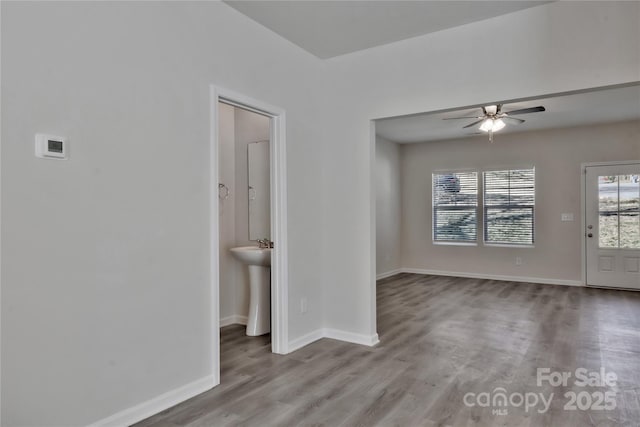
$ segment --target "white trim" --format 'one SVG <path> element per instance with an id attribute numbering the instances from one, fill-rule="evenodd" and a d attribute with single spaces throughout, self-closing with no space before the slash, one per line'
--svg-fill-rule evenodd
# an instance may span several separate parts
<path id="1" fill-rule="evenodd" d="M 0 402 L 2 402 L 2 371 L 1 367 L 2 365 L 1 361 L 2 349 L 1 343 L 2 341 L 0 332 Z M 2 259 L 1 248 L 0 251 L 0 308 L 2 305 L 2 298 L 1 300 L 2 288 L 1 278 L 2 276 L 1 271 Z M 0 231 L 2 228 L 1 226 L 2 222 L 1 214 L 2 210 L 1 205 L 2 196 L 0 191 Z M 2 406 L 0 403 L 0 425 L 2 425 Z M 2 139 L 1 134 L 2 136 L 1 126 L 2 120 L 0 120 L 0 140 Z M 0 165 L 1 165 L 1 150 L 2 144 L 0 144 Z M 0 23 L 2 14 L 1 12 L 2 8 L 0 6 Z M 0 104 L 0 117 L 2 117 L 1 112 L 1 101 Z M 0 178 L 0 189 L 2 188 L 1 179 Z M 2 332 L 1 322 L 0 320 L 0 330 Z M 1 170 L 1 166 L 0 167 L 0 177 L 2 176 Z M 2 69 L 1 64 L 1 58 L 0 61 L 0 70 Z M 2 318 L 1 311 L 0 309 L 0 319 Z M 0 238 L 0 248 L 2 247 Z M 2 81 L 1 78 L 0 76 L 0 81 Z M 0 93 L 1 95 L 1 88 Z"/>
<path id="2" fill-rule="evenodd" d="M 215 379 L 212 375 L 195 381 L 178 388 L 162 394 L 154 398 L 130 408 L 126 409 L 108 417 L 92 423 L 89 427 L 95 427 L 120 426 L 131 425 L 147 418 L 209 390 L 216 385 Z"/>
<path id="3" fill-rule="evenodd" d="M 332 329 L 324 329 L 324 337 L 347 342 L 357 344 L 368 346 L 374 346 L 379 343 L 378 333 L 371 335 L 358 334 L 340 330 Z"/>
<path id="4" fill-rule="evenodd" d="M 535 248 L 535 244 L 518 244 L 496 243 L 488 243 L 484 242 L 483 246 L 491 248 L 491 247 L 502 248 L 523 249 L 533 249 Z"/>
<path id="5" fill-rule="evenodd" d="M 588 164 L 583 163 L 581 166 L 581 180 L 580 178 L 581 192 L 580 194 L 581 198 L 580 202 L 582 207 L 581 212 L 581 279 L 585 286 L 587 285 L 587 257 L 586 234 L 586 213 L 587 209 L 586 204 L 586 177 Z"/>
<path id="6" fill-rule="evenodd" d="M 211 231 L 211 254 L 216 256 L 212 264 L 212 296 L 216 298 L 215 306 L 212 310 L 212 320 L 214 341 L 212 351 L 214 355 L 215 375 L 219 380 L 219 319 L 218 311 L 219 297 L 219 280 L 217 268 L 218 258 L 218 214 L 217 187 L 213 184 L 218 181 L 217 151 L 218 147 L 218 116 L 217 105 L 220 101 L 270 117 L 271 121 L 270 147 L 271 173 L 270 179 L 271 193 L 271 229 L 272 239 L 275 243 L 272 253 L 271 271 L 272 339 L 272 352 L 280 354 L 288 354 L 288 256 L 287 211 L 286 124 L 286 115 L 285 110 L 244 95 L 212 84 L 210 88 L 211 93 L 212 113 L 214 117 L 211 133 L 212 154 L 211 171 L 211 227 L 216 229 Z M 213 271 L 214 263 L 217 271 Z"/>
<path id="7" fill-rule="evenodd" d="M 289 344 L 289 349 L 291 353 L 314 342 L 320 339 L 324 338 L 324 329 L 318 329 L 293 340 Z"/>
<path id="8" fill-rule="evenodd" d="M 640 159 L 634 161 L 621 161 L 599 162 L 587 162 L 581 164 L 581 180 L 580 178 L 581 186 L 581 205 L 582 209 L 581 216 L 581 251 L 582 255 L 581 260 L 581 278 L 583 286 L 589 286 L 587 283 L 587 266 L 586 227 L 586 214 L 587 210 L 586 201 L 586 167 L 609 166 L 615 166 L 640 163 Z"/>
<path id="9" fill-rule="evenodd" d="M 233 315 L 222 318 L 221 318 L 219 322 L 219 326 L 220 328 L 234 324 L 246 325 L 248 320 L 247 316 L 237 315 Z"/>
<path id="10" fill-rule="evenodd" d="M 634 288 L 627 288 L 612 286 L 592 285 L 586 285 L 586 287 L 593 289 L 614 290 L 625 291 L 636 292 L 640 292 L 640 289 Z"/>
<path id="11" fill-rule="evenodd" d="M 455 241 L 437 240 L 433 240 L 433 236 L 432 239 L 432 244 L 434 245 L 451 246 L 456 246 L 475 247 L 479 246 L 477 242 L 478 241 L 473 242 L 469 241 L 468 242 L 464 241 Z"/>
<path id="12" fill-rule="evenodd" d="M 369 333 L 373 335 L 377 336 L 377 302 L 376 279 L 377 239 L 377 219 L 376 198 L 377 200 L 376 177 L 377 172 L 376 163 L 376 122 L 370 119 L 369 124 L 369 187 L 368 191 L 369 201 L 369 267 L 367 272 L 369 285 L 368 301 L 365 303 L 369 305 Z"/>
<path id="13" fill-rule="evenodd" d="M 374 346 L 379 343 L 378 334 L 371 335 L 359 334 L 346 331 L 327 328 L 320 328 L 293 340 L 289 344 L 289 348 L 291 352 L 298 350 L 314 342 L 324 338 L 332 339 L 360 345 L 370 346 Z"/>
<path id="14" fill-rule="evenodd" d="M 436 270 L 411 268 L 402 268 L 400 272 L 418 274 L 444 276 L 482 279 L 517 282 L 559 285 L 566 286 L 584 286 L 583 282 L 578 280 L 569 280 L 546 278 L 499 275 L 463 272 L 456 272 Z"/>
<path id="15" fill-rule="evenodd" d="M 286 118 L 285 111 L 274 107 L 264 106 L 265 111 L 270 111 L 272 115 L 270 154 L 271 158 L 270 178 L 271 184 L 271 229 L 272 239 L 275 243 L 272 255 L 271 265 L 272 285 L 271 295 L 272 301 L 272 352 L 279 354 L 285 354 L 289 353 L 288 344 L 288 309 L 289 305 L 288 296 L 288 239 L 287 226 L 288 222 L 287 197 L 286 126 Z"/>
<path id="16" fill-rule="evenodd" d="M 376 276 L 376 280 L 380 280 L 385 278 L 390 277 L 403 272 L 403 270 L 399 268 L 397 269 L 396 269 L 381 273 Z"/>
<path id="17" fill-rule="evenodd" d="M 211 304 L 209 326 L 212 339 L 209 347 L 210 369 L 213 380 L 214 386 L 220 384 L 220 353 L 219 298 L 219 205 L 217 184 L 219 180 L 218 173 L 218 149 L 219 145 L 218 136 L 218 94 L 214 86 L 210 86 L 210 136 L 209 195 L 209 210 L 210 228 L 209 233 L 210 239 L 209 243 L 210 251 L 210 291 L 209 300 Z"/>
<path id="18" fill-rule="evenodd" d="M 585 167 L 602 166 L 613 166 L 634 165 L 640 162 L 640 160 L 626 160 L 624 161 L 613 161 L 591 162 L 586 162 L 581 164 L 583 171 Z"/>

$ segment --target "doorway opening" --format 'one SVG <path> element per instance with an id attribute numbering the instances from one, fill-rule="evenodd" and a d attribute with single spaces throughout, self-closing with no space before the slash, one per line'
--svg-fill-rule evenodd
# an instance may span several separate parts
<path id="1" fill-rule="evenodd" d="M 285 112 L 280 108 L 213 85 L 211 89 L 210 212 L 211 231 L 210 236 L 212 304 L 212 371 L 217 385 L 220 381 L 220 327 L 236 323 L 247 323 L 247 339 L 255 337 L 264 343 L 270 332 L 271 352 L 281 354 L 288 354 L 288 311 L 286 173 L 285 152 Z M 252 258 L 257 253 L 268 254 L 270 259 L 257 262 Z M 238 251 L 231 252 L 232 247 L 251 252 L 250 259 Z M 270 307 L 271 315 L 259 308 Z"/>
<path id="2" fill-rule="evenodd" d="M 583 164 L 584 187 L 584 248 L 585 282 L 588 286 L 614 288 L 620 288 L 640 290 L 640 162 L 614 162 L 616 163 Z"/>

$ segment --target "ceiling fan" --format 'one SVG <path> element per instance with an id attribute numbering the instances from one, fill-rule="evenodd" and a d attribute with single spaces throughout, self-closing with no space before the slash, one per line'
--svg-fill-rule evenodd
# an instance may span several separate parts
<path id="1" fill-rule="evenodd" d="M 545 107 L 541 106 L 514 110 L 510 111 L 502 111 L 503 104 L 498 104 L 494 105 L 482 106 L 482 116 L 470 116 L 447 118 L 443 120 L 471 119 L 478 119 L 462 128 L 469 128 L 481 123 L 479 130 L 489 133 L 489 138 L 490 142 L 493 142 L 493 133 L 503 129 L 506 125 L 505 120 L 510 120 L 516 123 L 520 124 L 525 122 L 525 120 L 511 116 L 546 111 Z"/>

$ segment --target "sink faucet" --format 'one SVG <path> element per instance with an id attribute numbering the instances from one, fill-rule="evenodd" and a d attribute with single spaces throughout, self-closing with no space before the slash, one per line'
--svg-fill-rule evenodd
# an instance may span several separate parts
<path id="1" fill-rule="evenodd" d="M 257 240 L 258 244 L 258 247 L 262 249 L 263 248 L 273 248 L 274 243 L 267 238 L 263 238 L 265 239 L 259 239 Z"/>

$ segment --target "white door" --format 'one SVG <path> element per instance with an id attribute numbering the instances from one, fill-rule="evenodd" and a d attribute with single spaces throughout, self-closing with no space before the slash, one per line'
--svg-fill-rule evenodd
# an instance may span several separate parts
<path id="1" fill-rule="evenodd" d="M 586 249 L 586 284 L 592 286 L 640 289 L 640 162 L 628 164 L 586 167 L 585 183 L 586 197 L 585 201 Z"/>

